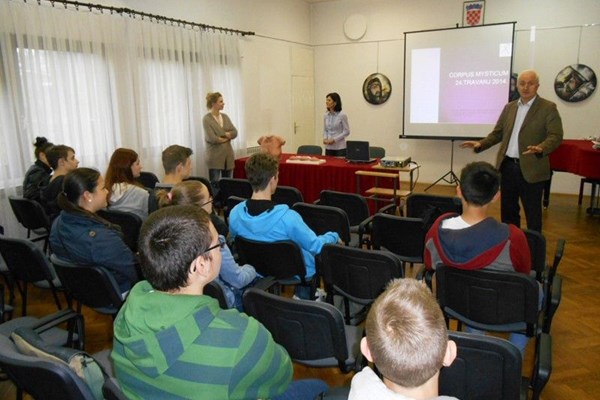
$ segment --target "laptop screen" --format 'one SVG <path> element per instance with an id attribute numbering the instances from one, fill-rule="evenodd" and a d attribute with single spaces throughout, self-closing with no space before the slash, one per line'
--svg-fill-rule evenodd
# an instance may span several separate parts
<path id="1" fill-rule="evenodd" d="M 369 141 L 346 141 L 347 148 L 347 152 L 346 159 L 349 161 L 367 162 L 370 161 L 369 152 Z"/>

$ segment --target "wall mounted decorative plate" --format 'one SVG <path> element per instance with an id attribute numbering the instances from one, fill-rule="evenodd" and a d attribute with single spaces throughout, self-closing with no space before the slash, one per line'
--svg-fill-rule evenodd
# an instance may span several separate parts
<path id="1" fill-rule="evenodd" d="M 380 73 L 373 73 L 366 78 L 363 84 L 363 95 L 365 100 L 371 104 L 377 105 L 385 103 L 389 98 L 391 94 L 392 88 L 390 80 L 384 75 Z"/>
<path id="2" fill-rule="evenodd" d="M 593 70 L 584 64 L 573 64 L 561 70 L 556 77 L 555 82 L 555 93 L 562 99 L 569 102 L 578 102 L 586 99 L 593 93 L 597 85 L 597 79 Z"/>

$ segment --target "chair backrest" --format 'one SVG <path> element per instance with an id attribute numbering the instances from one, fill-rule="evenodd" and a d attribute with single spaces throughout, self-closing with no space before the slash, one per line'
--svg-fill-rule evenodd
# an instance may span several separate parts
<path id="1" fill-rule="evenodd" d="M 425 232 L 423 226 L 423 220 L 419 218 L 402 217 L 388 214 L 378 213 L 373 216 L 371 236 L 372 245 L 376 249 L 380 249 L 384 248 L 400 256 L 403 261 L 417 263 L 423 262 Z"/>
<path id="2" fill-rule="evenodd" d="M 364 304 L 370 304 L 381 294 L 390 280 L 403 277 L 402 261 L 392 253 L 383 251 L 369 250 L 337 245 L 325 245 L 321 253 L 320 273 L 325 283 L 334 287 L 335 291 L 352 300 Z"/>
<path id="3" fill-rule="evenodd" d="M 302 253 L 300 249 L 296 243 L 290 240 L 273 242 L 264 242 L 247 239 L 238 235 L 235 239 L 235 244 L 239 254 L 240 260 L 240 264 L 251 264 L 261 276 L 272 276 L 278 279 L 287 279 L 295 276 L 299 276 L 303 284 L 305 284 L 306 269 Z"/>
<path id="4" fill-rule="evenodd" d="M 219 198 L 226 199 L 230 196 L 235 196 L 243 198 L 250 198 L 252 195 L 252 188 L 250 184 L 247 179 L 233 178 L 228 178 L 224 177 L 219 180 Z"/>
<path id="5" fill-rule="evenodd" d="M 232 209 L 237 205 L 247 200 L 247 198 L 243 198 L 238 196 L 228 196 L 225 202 L 225 206 L 223 209 L 223 213 L 225 222 L 228 223 L 229 215 Z"/>
<path id="6" fill-rule="evenodd" d="M 457 343 L 457 356 L 452 365 L 441 369 L 439 381 L 439 394 L 463 399 L 520 400 L 522 364 L 522 357 L 519 351 L 512 343 L 497 337 L 457 332 L 449 332 L 449 338 Z"/>
<path id="7" fill-rule="evenodd" d="M 491 331 L 512 332 L 526 329 L 526 335 L 530 337 L 535 336 L 538 319 L 539 287 L 535 278 L 525 274 L 510 272 L 502 272 L 483 269 L 479 270 L 462 270 L 441 265 L 436 268 L 437 294 L 438 301 L 445 314 L 475 328 Z"/>
<path id="8" fill-rule="evenodd" d="M 300 214 L 303 220 L 318 236 L 330 232 L 337 232 L 344 243 L 349 244 L 351 239 L 350 230 L 350 225 L 348 217 L 345 211 L 340 208 L 328 206 L 305 203 L 297 203 L 293 205 L 292 209 Z"/>
<path id="9" fill-rule="evenodd" d="M 460 198 L 456 197 L 435 195 L 420 193 L 413 193 L 406 198 L 406 215 L 409 217 L 426 219 L 432 213 L 439 215 L 450 212 L 461 214 L 462 212 L 462 204 Z"/>
<path id="10" fill-rule="evenodd" d="M 17 280 L 31 283 L 45 280 L 51 284 L 54 278 L 47 260 L 42 251 L 32 242 L 28 240 L 3 237 L 0 237 L 0 251 L 13 278 Z"/>
<path id="11" fill-rule="evenodd" d="M 297 150 L 297 154 L 310 155 L 322 155 L 323 153 L 322 147 L 317 145 L 300 145 Z"/>
<path id="12" fill-rule="evenodd" d="M 369 154 L 370 158 L 384 158 L 386 153 L 385 148 L 381 147 L 373 146 L 369 146 Z"/>
<path id="13" fill-rule="evenodd" d="M 49 233 L 50 229 L 50 221 L 43 207 L 36 201 L 20 197 L 9 196 L 9 201 L 16 218 L 26 229 L 30 230 L 41 229 L 39 228 L 46 229 Z"/>
<path id="14" fill-rule="evenodd" d="M 244 294 L 243 299 L 245 312 L 259 321 L 269 330 L 275 341 L 286 349 L 292 359 L 299 362 L 322 359 L 332 357 L 338 360 L 338 364 L 344 364 L 349 355 L 346 340 L 343 316 L 334 306 L 326 303 L 291 299 L 271 294 L 255 288 L 250 288 Z"/>
<path id="15" fill-rule="evenodd" d="M 113 209 L 103 209 L 96 212 L 99 216 L 120 227 L 123 235 L 123 240 L 125 243 L 134 253 L 137 252 L 139 235 L 142 223 L 143 223 L 142 219 L 136 214 Z"/>
<path id="16" fill-rule="evenodd" d="M 103 267 L 91 265 L 78 265 L 61 259 L 52 254 L 51 260 L 61 281 L 63 286 L 70 296 L 78 302 L 92 308 L 99 309 L 98 311 L 111 314 L 116 314 L 121 306 L 123 302 L 119 287 L 111 273 L 105 270 Z"/>
<path id="17" fill-rule="evenodd" d="M 296 203 L 304 201 L 302 194 L 297 188 L 289 186 L 277 186 L 275 193 L 272 196 L 272 201 L 278 204 L 287 204 L 290 208 Z"/>
<path id="18" fill-rule="evenodd" d="M 359 194 L 342 192 L 327 190 L 323 190 L 320 194 L 319 205 L 339 207 L 346 212 L 351 226 L 356 226 L 369 217 L 369 208 L 366 199 Z"/>
<path id="19" fill-rule="evenodd" d="M 37 357 L 24 355 L 19 352 L 15 345 L 8 337 L 0 335 L 0 366 L 18 388 L 24 390 L 34 398 L 40 400 L 66 400 L 73 399 L 94 400 L 94 396 L 85 382 L 74 373 L 67 365 L 57 362 L 43 360 Z"/>
<path id="20" fill-rule="evenodd" d="M 544 236 L 539 232 L 527 229 L 523 229 L 525 234 L 528 242 L 530 252 L 531 260 L 531 269 L 535 271 L 536 275 L 536 279 L 540 282 L 542 282 L 542 276 L 546 267 L 546 240 Z"/>
<path id="21" fill-rule="evenodd" d="M 218 300 L 220 308 L 224 309 L 228 309 L 227 303 L 224 292 L 221 286 L 215 281 L 211 281 L 206 285 L 204 287 L 203 294 L 212 297 L 217 300 Z"/>
<path id="22" fill-rule="evenodd" d="M 150 189 L 154 189 L 156 184 L 156 183 L 160 182 L 158 178 L 154 173 L 146 171 L 141 171 L 139 177 L 135 179 L 145 187 Z"/>

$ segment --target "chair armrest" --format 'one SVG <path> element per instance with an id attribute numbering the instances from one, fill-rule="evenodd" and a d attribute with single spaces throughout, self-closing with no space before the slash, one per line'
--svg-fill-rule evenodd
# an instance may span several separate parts
<path id="1" fill-rule="evenodd" d="M 260 278 L 253 287 L 259 289 L 259 290 L 268 291 L 276 282 L 275 278 L 272 276 L 265 276 L 267 277 Z"/>
<path id="2" fill-rule="evenodd" d="M 381 213 L 393 215 L 396 215 L 396 204 L 392 203 L 392 204 L 387 205 L 378 210 L 377 213 Z"/>
<path id="3" fill-rule="evenodd" d="M 320 199 L 317 199 L 313 201 L 313 204 L 317 205 L 320 204 Z"/>
<path id="4" fill-rule="evenodd" d="M 558 266 L 563 256 L 566 243 L 565 239 L 558 239 L 557 242 L 552 268 L 553 272 L 555 273 Z"/>
<path id="5" fill-rule="evenodd" d="M 552 337 L 548 334 L 542 333 L 538 339 L 536 353 L 537 355 L 534 369 L 532 377 L 531 385 L 533 392 L 533 399 L 538 399 L 543 389 L 549 380 L 552 370 Z"/>
<path id="6" fill-rule="evenodd" d="M 549 334 L 554 315 L 558 308 L 560 304 L 562 296 L 562 277 L 559 275 L 555 275 L 552 284 L 550 292 L 550 298 L 545 301 L 546 305 L 544 321 L 542 328 L 542 332 Z"/>
<path id="7" fill-rule="evenodd" d="M 359 244 L 361 245 L 366 242 L 363 242 L 363 235 L 371 232 L 371 229 L 373 217 L 372 215 L 364 220 L 359 224 L 358 230 L 359 240 Z M 372 248 L 370 242 L 366 244 L 368 244 L 368 248 Z"/>
<path id="8" fill-rule="evenodd" d="M 39 321 L 32 327 L 38 334 L 46 331 L 61 324 L 72 320 L 76 320 L 83 319 L 82 315 L 78 313 L 71 309 L 64 309 L 39 319 Z"/>

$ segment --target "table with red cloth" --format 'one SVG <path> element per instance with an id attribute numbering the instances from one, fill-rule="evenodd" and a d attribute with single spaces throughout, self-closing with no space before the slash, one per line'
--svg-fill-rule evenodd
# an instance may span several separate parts
<path id="1" fill-rule="evenodd" d="M 330 190 L 354 193 L 356 192 L 356 181 L 355 172 L 359 170 L 371 170 L 374 165 L 379 165 L 376 162 L 365 164 L 348 163 L 345 159 L 336 157 L 326 156 L 313 156 L 326 161 L 321 164 L 297 163 L 287 163 L 286 161 L 296 154 L 282 154 L 280 158 L 279 171 L 279 185 L 288 186 L 292 186 L 298 188 L 302 194 L 305 202 L 312 202 L 318 199 L 322 190 Z M 235 159 L 234 178 L 246 178 L 244 166 L 248 157 Z M 361 188 L 368 188 L 373 185 L 374 180 L 366 176 L 361 183 Z"/>
<path id="2" fill-rule="evenodd" d="M 550 165 L 552 170 L 558 172 L 569 172 L 587 178 L 600 180 L 600 150 L 593 149 L 593 143 L 588 140 L 579 140 L 565 139 L 555 151 L 550 154 Z M 544 206 L 548 206 L 551 179 L 547 185 L 547 189 L 544 194 Z M 592 204 L 594 200 L 592 197 Z"/>

